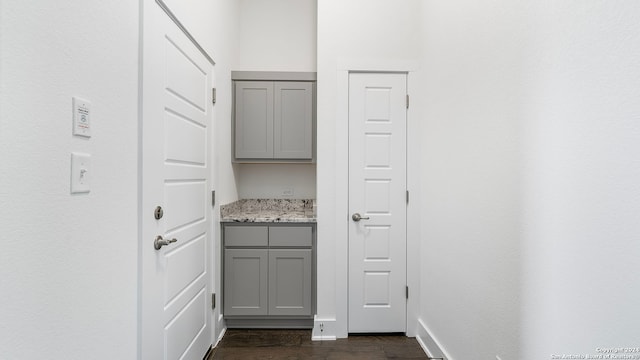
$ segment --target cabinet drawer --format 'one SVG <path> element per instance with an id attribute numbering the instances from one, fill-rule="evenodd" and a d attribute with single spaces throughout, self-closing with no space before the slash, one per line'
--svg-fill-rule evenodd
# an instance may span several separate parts
<path id="1" fill-rule="evenodd" d="M 224 236 L 225 246 L 268 246 L 268 227 L 264 226 L 226 226 Z"/>
<path id="2" fill-rule="evenodd" d="M 273 226 L 269 228 L 269 246 L 298 247 L 312 247 L 312 228 L 308 226 L 303 226 L 273 227 Z"/>

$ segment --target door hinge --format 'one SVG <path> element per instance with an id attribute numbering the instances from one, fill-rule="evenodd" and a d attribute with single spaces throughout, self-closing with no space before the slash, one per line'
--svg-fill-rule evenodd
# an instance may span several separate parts
<path id="1" fill-rule="evenodd" d="M 215 104 L 216 102 L 216 88 L 212 88 L 212 104 Z"/>
<path id="2" fill-rule="evenodd" d="M 216 306 L 216 300 L 215 293 L 212 293 L 211 297 L 212 303 L 212 309 L 215 310 Z"/>
<path id="3" fill-rule="evenodd" d="M 406 96 L 406 106 L 407 110 L 409 108 L 410 98 L 408 94 Z"/>
<path id="4" fill-rule="evenodd" d="M 406 292 L 405 296 L 406 294 L 406 299 L 410 298 L 409 297 L 409 288 L 410 287 L 406 286 Z"/>
<path id="5" fill-rule="evenodd" d="M 407 189 L 406 194 L 406 202 L 408 205 L 409 201 L 409 192 Z"/>
<path id="6" fill-rule="evenodd" d="M 214 206 L 215 206 L 215 190 L 212 190 L 211 193 L 211 205 Z"/>

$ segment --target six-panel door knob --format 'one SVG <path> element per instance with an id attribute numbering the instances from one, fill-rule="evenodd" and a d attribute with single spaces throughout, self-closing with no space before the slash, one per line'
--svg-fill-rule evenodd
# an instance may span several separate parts
<path id="1" fill-rule="evenodd" d="M 354 213 L 352 216 L 352 220 L 357 222 L 361 220 L 368 220 L 371 218 L 367 217 L 364 217 L 362 216 L 358 213 Z"/>

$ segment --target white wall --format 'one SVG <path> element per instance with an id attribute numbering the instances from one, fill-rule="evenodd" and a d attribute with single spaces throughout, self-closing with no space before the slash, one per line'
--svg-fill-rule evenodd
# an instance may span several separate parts
<path id="1" fill-rule="evenodd" d="M 403 6 L 398 6 L 398 1 L 386 0 L 323 0 L 318 3 L 318 161 L 317 168 L 318 220 L 318 272 L 317 299 L 318 303 L 317 316 L 325 325 L 324 335 L 343 337 L 347 336 L 347 203 L 348 165 L 346 156 L 348 149 L 346 109 L 348 89 L 348 70 L 370 69 L 375 70 L 415 70 L 414 63 L 420 56 L 419 46 L 420 0 L 403 1 Z M 409 229 L 409 239 L 416 238 L 417 234 Z M 412 88 L 412 78 L 409 74 L 409 87 Z M 410 173 L 409 178 L 416 177 Z"/>
<path id="2" fill-rule="evenodd" d="M 253 198 L 278 198 L 301 199 L 316 199 L 316 177 L 315 164 L 238 164 L 238 178 L 239 196 L 246 199 Z M 291 190 L 293 195 L 283 195 L 283 190 Z"/>
<path id="3" fill-rule="evenodd" d="M 240 0 L 240 15 L 238 51 L 238 58 L 234 70 L 259 71 L 300 71 L 309 72 L 316 71 L 316 42 L 317 14 L 316 7 L 317 0 Z"/>
<path id="4" fill-rule="evenodd" d="M 423 4 L 423 74 L 420 100 L 415 102 L 422 110 L 422 192 L 421 319 L 427 339 L 432 338 L 454 359 L 494 359 L 497 354 L 504 360 L 518 359 L 519 327 L 520 321 L 519 292 L 521 245 L 520 241 L 521 193 L 520 101 L 523 65 L 521 23 L 523 19 L 517 4 L 506 1 L 492 3 L 469 1 L 447 2 L 428 1 Z M 433 356 L 442 356 L 435 348 Z"/>
<path id="5" fill-rule="evenodd" d="M 522 360 L 548 358 L 552 354 L 597 354 L 597 347 L 637 347 L 640 328 L 640 273 L 637 268 L 640 251 L 640 64 L 640 3 L 630 0 L 606 1 L 549 1 L 536 2 L 529 10 L 533 32 L 526 61 L 530 71 L 524 105 L 524 196 L 523 301 Z"/>
<path id="6" fill-rule="evenodd" d="M 85 359 L 89 356 L 102 359 L 135 359 L 137 355 L 137 280 L 138 241 L 137 237 L 138 71 L 138 2 L 126 0 L 104 2 L 92 0 L 57 2 L 1 0 L 0 5 L 0 110 L 0 220 L 3 240 L 0 255 L 0 356 L 5 359 Z M 92 154 L 92 185 L 90 194 L 70 195 L 70 154 L 73 150 Z M 71 136 L 71 96 L 79 96 L 91 101 L 92 139 L 83 139 Z"/>
<path id="7" fill-rule="evenodd" d="M 451 359 L 543 359 L 550 359 L 552 354 L 597 354 L 597 347 L 637 346 L 640 290 L 636 259 L 640 249 L 640 226 L 636 218 L 640 211 L 640 133 L 639 68 L 637 60 L 640 54 L 638 19 L 640 8 L 635 1 L 540 1 L 514 2 L 505 0 L 488 3 L 426 1 L 423 10 L 423 81 L 422 216 L 422 319 L 424 339 L 435 340 Z"/>

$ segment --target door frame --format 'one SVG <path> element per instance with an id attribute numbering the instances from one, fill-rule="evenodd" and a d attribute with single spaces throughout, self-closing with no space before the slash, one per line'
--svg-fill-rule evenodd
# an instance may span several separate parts
<path id="1" fill-rule="evenodd" d="M 143 320 L 142 315 L 144 279 L 143 252 L 143 247 L 149 246 L 149 239 L 143 238 L 143 216 L 149 216 L 143 204 L 144 175 L 143 170 L 144 150 L 143 133 L 145 117 L 143 112 L 144 86 L 143 71 L 144 61 L 144 21 L 150 6 L 158 6 L 214 68 L 216 63 L 206 51 L 180 21 L 163 0 L 141 0 L 139 10 L 140 30 L 138 34 L 139 43 L 138 76 L 138 97 L 139 101 L 138 120 L 138 148 L 137 159 L 139 167 L 138 172 L 138 259 L 137 314 L 138 321 L 137 336 L 137 358 L 142 359 Z M 216 212 L 217 206 L 208 208 L 210 221 L 210 243 L 208 247 L 207 281 L 210 291 L 219 295 L 219 272 L 218 268 L 219 260 L 219 255 L 215 248 L 219 237 L 219 226 L 214 225 L 219 221 Z M 208 183 L 212 190 L 217 187 L 215 174 L 217 161 L 213 155 L 213 150 L 215 139 L 215 111 L 211 116 L 211 123 L 208 134 L 209 142 L 207 146 L 210 166 Z M 213 347 L 224 333 L 224 329 L 218 329 L 219 321 L 216 321 L 220 312 L 218 305 L 212 311 L 210 320 L 211 332 L 211 343 Z M 212 74 L 212 83 L 216 86 L 215 69 Z M 222 332 L 217 339 L 217 332 Z"/>
<path id="2" fill-rule="evenodd" d="M 334 218 L 325 220 L 333 224 L 336 236 L 335 249 L 335 319 L 317 318 L 314 327 L 314 338 L 320 339 L 343 338 L 348 336 L 348 265 L 349 211 L 348 202 L 349 160 L 343 155 L 348 153 L 349 109 L 349 74 L 355 72 L 407 73 L 407 94 L 418 94 L 417 85 L 413 81 L 419 68 L 419 60 L 383 60 L 338 60 L 337 71 L 335 134 L 335 205 Z M 417 335 L 420 300 L 420 210 L 419 201 L 420 195 L 419 138 L 418 121 L 413 121 L 414 115 L 411 105 L 407 111 L 407 188 L 411 194 L 407 209 L 407 283 L 409 287 L 409 297 L 407 304 L 406 334 L 411 337 Z M 324 336 L 317 331 L 320 323 L 324 323 Z"/>

